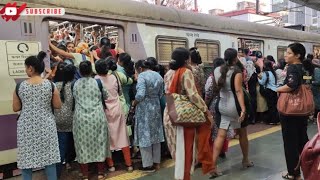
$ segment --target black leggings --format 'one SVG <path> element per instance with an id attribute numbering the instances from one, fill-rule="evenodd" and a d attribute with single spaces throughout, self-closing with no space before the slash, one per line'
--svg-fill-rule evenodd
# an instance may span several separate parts
<path id="1" fill-rule="evenodd" d="M 308 121 L 308 117 L 304 117 L 284 116 L 280 115 L 281 124 L 282 128 L 282 133 L 284 145 L 284 149 L 287 167 L 289 175 L 293 176 L 297 176 L 300 175 L 300 168 L 297 170 L 294 170 L 298 163 L 300 155 L 304 147 L 304 146 L 308 141 L 307 129 Z"/>
<path id="2" fill-rule="evenodd" d="M 320 111 L 319 109 L 315 109 L 314 116 L 314 118 L 317 118 L 317 115 Z"/>
<path id="3" fill-rule="evenodd" d="M 276 92 L 272 90 L 268 89 L 266 89 L 266 98 L 265 98 L 267 103 L 268 109 L 268 115 L 266 121 L 266 123 L 278 123 L 280 122 L 279 118 L 279 114 L 277 109 L 277 105 L 278 97 Z"/>

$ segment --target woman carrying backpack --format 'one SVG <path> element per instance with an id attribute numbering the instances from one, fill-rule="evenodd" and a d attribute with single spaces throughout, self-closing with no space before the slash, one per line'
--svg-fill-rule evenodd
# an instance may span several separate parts
<path id="1" fill-rule="evenodd" d="M 128 171 L 133 171 L 132 162 L 131 162 L 129 142 L 126 123 L 126 115 L 122 108 L 122 105 L 120 99 L 121 94 L 122 96 L 122 91 L 119 74 L 117 74 L 116 69 L 117 69 L 117 65 L 114 58 L 109 57 L 106 59 L 102 59 L 95 62 L 95 68 L 98 74 L 95 78 L 100 79 L 105 86 L 107 90 L 110 95 L 108 99 L 105 102 L 107 108 L 105 112 L 110 133 L 110 150 L 112 151 L 121 149 L 122 150 L 127 168 Z M 115 171 L 114 161 L 111 156 L 110 158 L 107 158 L 107 163 L 111 172 Z"/>
<path id="2" fill-rule="evenodd" d="M 41 51 L 37 56 L 30 56 L 25 61 L 26 72 L 29 78 L 21 83 L 17 84 L 16 90 L 13 94 L 13 111 L 16 112 L 21 111 L 17 124 L 17 167 L 22 170 L 22 174 L 23 180 L 32 180 L 32 170 L 35 168 L 40 168 L 44 167 L 48 180 L 57 180 L 56 163 L 60 163 L 59 147 L 56 124 L 54 120 L 53 109 L 61 109 L 61 102 L 58 91 L 54 84 L 47 80 L 42 79 L 41 76 L 45 68 L 44 59 L 47 56 L 45 52 Z"/>
<path id="3" fill-rule="evenodd" d="M 73 90 L 73 94 L 75 101 L 75 106 L 73 128 L 73 132 L 75 144 L 75 148 L 77 156 L 77 160 L 80 165 L 83 180 L 89 180 L 89 163 L 96 163 L 98 167 L 98 179 L 105 179 L 104 166 L 105 159 L 111 156 L 109 141 L 109 133 L 107 121 L 104 109 L 105 109 L 105 101 L 108 96 L 107 91 L 101 81 L 92 78 L 92 66 L 90 61 L 84 61 L 80 63 L 79 68 L 82 78 L 78 79 L 74 84 Z"/>

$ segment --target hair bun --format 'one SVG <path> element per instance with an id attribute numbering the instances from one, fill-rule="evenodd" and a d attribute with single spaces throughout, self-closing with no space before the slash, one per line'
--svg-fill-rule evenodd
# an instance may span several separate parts
<path id="1" fill-rule="evenodd" d="M 151 67 L 151 63 L 146 60 L 144 60 L 143 63 L 144 68 L 146 68 L 150 69 Z"/>
<path id="2" fill-rule="evenodd" d="M 117 66 L 116 61 L 113 57 L 109 57 L 105 60 L 107 61 L 108 70 L 114 71 L 117 70 Z"/>
<path id="3" fill-rule="evenodd" d="M 47 55 L 47 53 L 43 51 L 40 51 L 37 56 L 37 59 L 41 62 L 43 62 L 44 59 Z"/>

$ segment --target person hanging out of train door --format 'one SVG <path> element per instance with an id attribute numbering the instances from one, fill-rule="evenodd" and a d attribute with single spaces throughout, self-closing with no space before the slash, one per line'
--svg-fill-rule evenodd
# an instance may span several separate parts
<path id="1" fill-rule="evenodd" d="M 52 44 L 50 38 L 49 40 L 49 47 L 52 52 L 57 53 L 57 54 L 62 56 L 66 59 L 72 60 L 71 61 L 76 68 L 77 68 L 76 79 L 78 79 L 81 77 L 79 71 L 79 64 L 83 61 L 89 61 L 92 63 L 93 63 L 93 59 L 92 58 L 88 56 L 88 49 L 86 49 L 87 45 L 86 47 L 83 43 L 79 43 L 78 46 L 78 52 L 72 53 L 74 52 L 68 52 L 61 49 L 60 49 Z M 95 69 L 92 70 L 95 72 Z M 92 56 L 91 53 L 90 56 Z M 92 68 L 94 68 L 93 66 Z"/>
<path id="2" fill-rule="evenodd" d="M 25 61 L 26 72 L 29 78 L 21 83 L 17 84 L 15 92 L 13 94 L 13 111 L 16 112 L 21 111 L 17 125 L 17 145 L 18 149 L 17 160 L 17 165 L 19 169 L 22 169 L 22 174 L 23 180 L 32 180 L 32 169 L 44 167 L 48 180 L 57 180 L 56 164 L 60 162 L 60 157 L 57 130 L 54 118 L 53 109 L 61 109 L 61 101 L 59 96 L 59 92 L 54 84 L 47 80 L 42 79 L 40 75 L 44 71 L 45 67 L 44 61 L 43 61 L 47 54 L 42 51 L 36 56 L 30 56 Z"/>
<path id="3" fill-rule="evenodd" d="M 107 57 L 102 53 L 103 49 L 105 52 L 110 52 L 112 56 L 112 57 L 117 58 L 117 56 L 118 52 L 114 49 L 111 49 L 111 42 L 109 38 L 107 37 L 102 37 L 99 42 L 98 47 L 99 45 L 99 48 L 95 50 L 93 50 L 94 59 L 97 60 L 102 59 L 106 59 Z"/>

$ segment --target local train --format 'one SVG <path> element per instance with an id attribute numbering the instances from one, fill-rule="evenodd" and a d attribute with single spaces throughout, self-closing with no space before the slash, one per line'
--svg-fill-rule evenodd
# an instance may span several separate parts
<path id="1" fill-rule="evenodd" d="M 12 171 L 15 167 L 16 157 L 16 136 L 17 114 L 12 111 L 12 96 L 17 82 L 27 78 L 24 69 L 24 61 L 27 56 L 36 54 L 41 50 L 47 51 L 48 47 L 48 34 L 53 30 L 51 22 L 55 22 L 58 29 L 62 22 L 79 23 L 83 25 L 83 30 L 97 27 L 103 27 L 111 29 L 115 27 L 116 31 L 106 33 L 116 37 L 117 45 L 129 53 L 135 59 L 141 59 L 152 56 L 157 58 L 160 64 L 167 64 L 171 59 L 171 53 L 177 47 L 183 47 L 190 48 L 195 46 L 199 48 L 204 64 L 210 64 L 215 57 L 220 57 L 226 48 L 233 48 L 246 47 L 254 51 L 259 50 L 265 55 L 272 55 L 277 59 L 282 58 L 289 44 L 297 41 L 303 43 L 308 53 L 312 53 L 320 48 L 320 35 L 311 33 L 275 27 L 215 16 L 153 5 L 127 0 L 54 0 L 22 0 L 16 0 L 18 6 L 27 2 L 27 7 L 36 8 L 46 8 L 50 7 L 65 8 L 66 14 L 62 16 L 21 16 L 15 21 L 7 21 L 0 19 L 0 126 L 0 172 L 4 173 L 6 177 L 12 176 Z M 5 0 L 0 0 L 0 9 L 13 1 Z M 45 63 L 49 67 L 49 58 Z"/>

